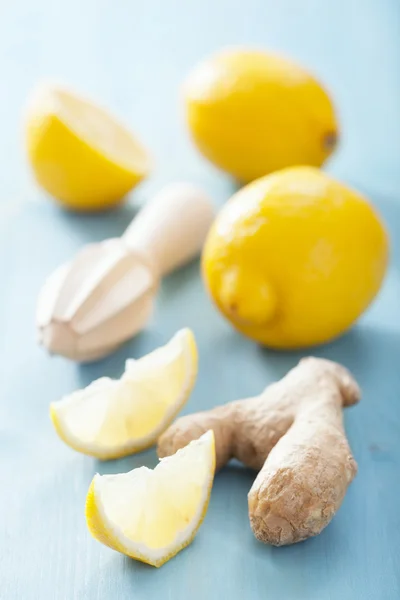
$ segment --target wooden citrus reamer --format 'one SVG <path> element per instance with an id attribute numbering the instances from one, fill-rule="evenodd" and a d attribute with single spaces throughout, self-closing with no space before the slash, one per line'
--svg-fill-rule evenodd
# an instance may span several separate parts
<path id="1" fill-rule="evenodd" d="M 214 216 L 214 211 L 208 198 L 200 189 L 188 184 L 171 184 L 159 192 L 141 211 L 128 227 L 122 237 L 88 245 L 69 263 L 58 268 L 47 280 L 40 293 L 37 311 L 37 325 L 40 343 L 51 352 L 82 362 L 96 360 L 108 354 L 145 327 L 151 314 L 158 285 L 162 277 L 195 257 L 200 251 Z"/>

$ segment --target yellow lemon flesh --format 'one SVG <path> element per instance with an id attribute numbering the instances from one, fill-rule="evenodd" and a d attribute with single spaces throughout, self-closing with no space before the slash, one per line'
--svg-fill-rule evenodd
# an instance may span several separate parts
<path id="1" fill-rule="evenodd" d="M 25 130 L 28 158 L 37 181 L 46 191 L 68 208 L 85 211 L 104 209 L 119 203 L 124 196 L 148 174 L 151 162 L 148 153 L 136 139 L 108 112 L 89 101 L 62 87 L 47 85 L 43 85 L 34 92 L 28 105 L 25 123 Z"/>
<path id="2" fill-rule="evenodd" d="M 209 291 L 219 309 L 239 331 L 265 345 L 277 348 L 304 347 L 329 341 L 349 328 L 368 306 L 379 290 L 385 274 L 388 260 L 388 239 L 383 225 L 374 209 L 363 196 L 312 167 L 297 167 L 283 170 L 255 181 L 238 191 L 221 210 L 209 233 L 203 253 L 202 264 L 204 278 Z"/>
<path id="3" fill-rule="evenodd" d="M 125 474 L 95 476 L 89 489 L 86 502 L 86 519 L 89 530 L 93 537 L 109 547 L 133 558 L 157 567 L 162 565 L 190 543 L 196 534 L 206 514 L 215 470 L 215 451 L 214 434 L 209 431 L 170 457 L 162 459 L 154 470 L 144 467 L 137 468 Z"/>
<path id="4" fill-rule="evenodd" d="M 333 107 L 328 95 L 314 77 L 300 66 L 286 59 L 260 51 L 240 49 L 223 51 L 202 62 L 189 76 L 184 87 L 187 121 L 194 142 L 207 159 L 242 182 L 247 182 L 282 168 L 302 164 L 321 166 L 336 146 L 338 135 L 338 127 Z"/>
<path id="5" fill-rule="evenodd" d="M 120 457 L 142 450 L 156 443 L 158 437 L 168 426 L 190 396 L 197 376 L 197 350 L 193 334 L 190 330 L 184 329 L 177 333 L 167 345 L 138 360 L 128 360 L 125 372 L 120 380 L 114 380 L 104 377 L 94 382 L 87 387 L 51 404 L 50 415 L 57 433 L 66 444 L 78 451 L 102 459 L 108 459 Z"/>

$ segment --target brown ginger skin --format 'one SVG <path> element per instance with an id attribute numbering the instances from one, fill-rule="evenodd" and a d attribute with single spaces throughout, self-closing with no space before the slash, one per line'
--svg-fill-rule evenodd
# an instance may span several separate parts
<path id="1" fill-rule="evenodd" d="M 310 357 L 303 360 L 280 381 L 271 385 L 258 397 L 241 400 L 208 411 L 181 417 L 159 438 L 158 453 L 160 457 L 169 456 L 208 430 L 213 429 L 215 436 L 217 469 L 222 467 L 233 457 L 259 472 L 249 492 L 248 499 L 250 523 L 255 536 L 263 542 L 279 546 L 298 542 L 318 534 L 330 521 L 340 506 L 348 486 L 356 475 L 357 466 L 344 433 L 342 407 L 357 403 L 360 397 L 359 387 L 348 371 L 338 363 Z"/>

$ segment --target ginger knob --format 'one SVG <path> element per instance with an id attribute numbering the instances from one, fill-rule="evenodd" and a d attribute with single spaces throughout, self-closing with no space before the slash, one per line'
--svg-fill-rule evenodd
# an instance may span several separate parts
<path id="1" fill-rule="evenodd" d="M 204 412 L 185 416 L 177 420 L 159 439 L 158 452 L 160 457 L 171 454 L 211 428 L 215 434 L 217 468 L 221 468 L 232 458 L 236 458 L 248 466 L 259 471 L 248 496 L 250 523 L 255 536 L 263 542 L 279 546 L 298 542 L 320 533 L 326 527 L 341 505 L 347 489 L 357 472 L 357 467 L 344 432 L 342 408 L 357 403 L 360 397 L 358 385 L 347 370 L 339 364 L 324 359 L 308 358 L 303 360 L 280 381 L 271 385 L 258 397 L 241 400 Z"/>

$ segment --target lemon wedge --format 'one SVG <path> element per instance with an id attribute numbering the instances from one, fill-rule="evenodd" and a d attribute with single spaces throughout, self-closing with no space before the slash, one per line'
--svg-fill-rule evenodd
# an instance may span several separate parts
<path id="1" fill-rule="evenodd" d="M 167 427 L 188 399 L 194 385 L 197 374 L 197 349 L 193 333 L 188 329 L 183 329 L 172 338 L 169 343 L 138 360 L 127 360 L 126 369 L 121 379 L 115 380 L 104 377 L 97 380 L 87 387 L 68 396 L 50 405 L 50 415 L 57 433 L 64 442 L 77 451 L 102 459 L 108 459 L 120 457 L 142 450 L 154 444 L 159 436 Z"/>
<path id="2" fill-rule="evenodd" d="M 33 93 L 28 103 L 25 120 L 25 134 L 28 157 L 37 181 L 46 191 L 68 208 L 82 211 L 105 209 L 117 203 L 137 184 L 147 175 L 150 169 L 151 161 L 148 153 L 132 134 L 107 111 L 68 89 L 57 85 L 41 84 Z"/>
<path id="3" fill-rule="evenodd" d="M 94 538 L 113 549 L 140 561 L 159 567 L 175 555 L 192 541 L 202 522 L 207 510 L 215 469 L 215 445 L 213 431 L 208 431 L 199 438 L 169 457 L 161 460 L 154 470 L 144 467 L 137 468 L 125 474 L 95 476 L 89 489 L 86 501 L 86 519 L 89 530 Z"/>

